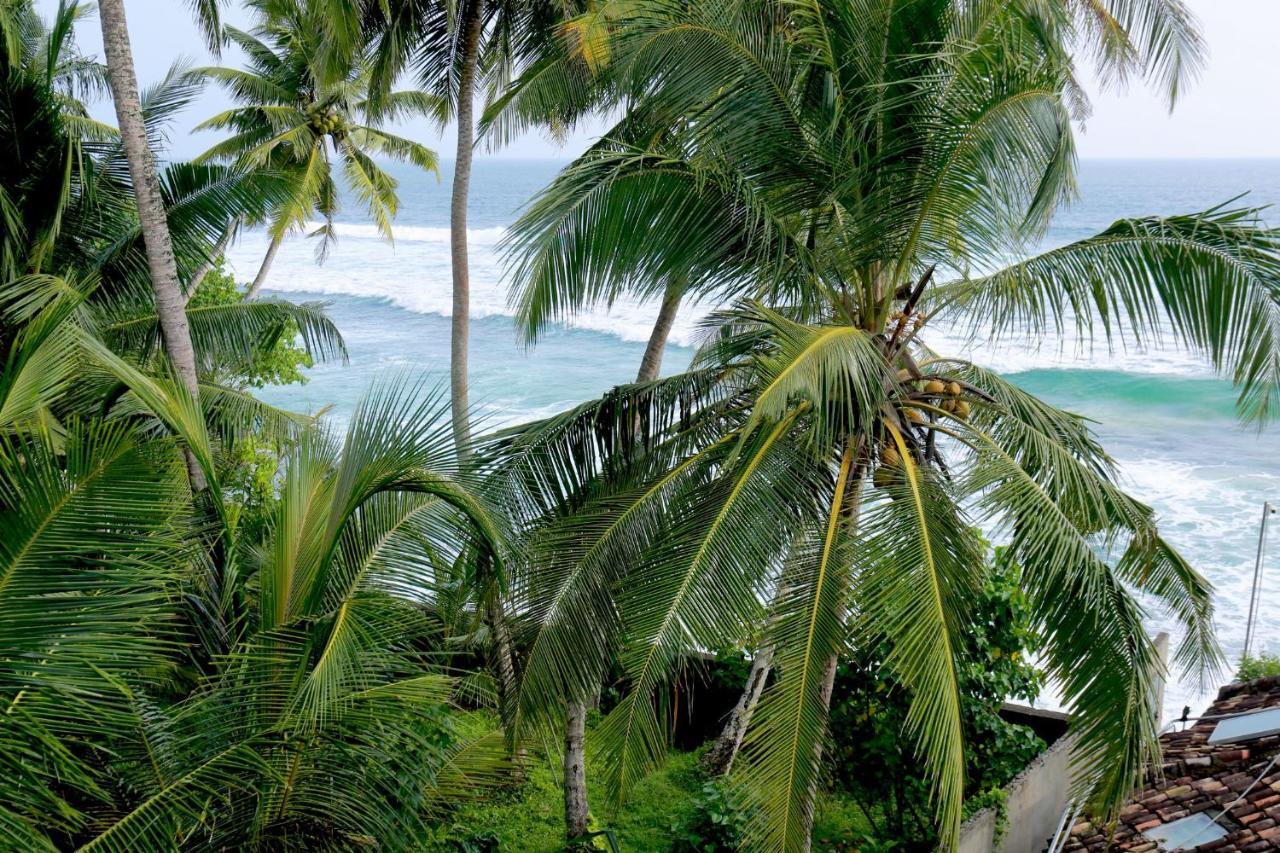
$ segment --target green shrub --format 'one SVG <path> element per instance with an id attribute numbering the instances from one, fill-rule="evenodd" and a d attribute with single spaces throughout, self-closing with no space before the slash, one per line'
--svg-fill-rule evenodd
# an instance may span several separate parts
<path id="1" fill-rule="evenodd" d="M 1236 676 L 1237 680 L 1246 681 L 1253 680 L 1258 678 L 1280 676 L 1280 656 L 1263 653 L 1257 656 L 1242 657 Z"/>
<path id="2" fill-rule="evenodd" d="M 298 343 L 298 328 L 291 320 L 282 324 L 248 360 L 238 358 L 224 366 L 222 379 L 238 387 L 261 388 L 268 385 L 302 384 L 308 380 L 301 370 L 313 366 L 313 359 Z M 244 300 L 244 289 L 225 268 L 221 260 L 201 281 L 187 306 L 188 310 L 237 304 Z"/>
<path id="3" fill-rule="evenodd" d="M 681 853 L 720 853 L 739 849 L 739 841 L 746 827 L 747 815 L 730 786 L 720 779 L 705 779 L 692 802 L 692 813 L 686 819 L 674 822 L 672 826 L 673 840 L 672 849 Z"/>
<path id="4" fill-rule="evenodd" d="M 905 724 L 911 696 L 890 665 L 892 642 L 887 637 L 878 644 L 868 644 L 839 665 L 831 720 L 832 786 L 858 803 L 874 826 L 863 849 L 906 851 L 935 849 L 936 841 L 929 787 L 922 758 L 914 752 Z M 1030 699 L 1038 694 L 1044 677 L 1027 659 L 1035 644 L 1028 603 L 1020 588 L 1020 570 L 1003 549 L 995 549 L 987 581 L 976 601 L 960 652 L 959 670 L 967 767 L 965 816 L 1002 801 L 1000 789 L 1015 777 L 1045 745 L 1030 728 L 1008 722 L 998 714 L 1003 701 L 1013 698 Z"/>
<path id="5" fill-rule="evenodd" d="M 222 478 L 225 491 L 233 498 L 228 502 L 236 525 L 244 528 L 246 533 L 257 534 L 266 524 L 276 499 L 275 489 L 278 464 L 284 448 L 247 436 L 225 447 L 222 463 L 225 467 Z M 292 321 L 287 321 L 267 335 L 263 344 L 248 358 L 223 354 L 219 360 L 219 381 L 233 388 L 259 388 L 269 385 L 303 384 L 308 380 L 302 370 L 313 366 L 313 359 L 298 343 L 298 328 Z M 238 304 L 244 300 L 245 286 L 237 282 L 221 260 L 202 279 L 188 305 L 188 310 Z"/>

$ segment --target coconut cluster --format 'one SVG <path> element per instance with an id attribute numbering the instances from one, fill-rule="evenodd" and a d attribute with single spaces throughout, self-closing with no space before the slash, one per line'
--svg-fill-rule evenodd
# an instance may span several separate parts
<path id="1" fill-rule="evenodd" d="M 306 110 L 310 124 L 317 132 L 332 134 L 345 128 L 346 122 L 341 112 L 331 106 L 326 106 L 316 101 L 307 106 Z"/>
<path id="2" fill-rule="evenodd" d="M 899 310 L 892 313 L 889 318 L 890 322 L 898 325 L 899 332 L 904 331 L 917 331 L 925 326 L 928 316 L 925 311 L 919 310 L 908 312 Z"/>
<path id="3" fill-rule="evenodd" d="M 943 410 L 954 415 L 962 420 L 966 420 L 971 411 L 971 404 L 962 398 L 964 391 L 962 386 L 957 381 L 944 382 L 940 379 L 935 378 L 926 381 L 922 389 L 925 394 L 940 398 L 939 405 Z"/>
<path id="4" fill-rule="evenodd" d="M 959 382 L 938 377 L 934 377 L 917 381 L 915 398 L 936 404 L 939 408 L 960 420 L 967 420 L 971 413 L 971 403 L 964 398 L 965 388 Z M 879 452 L 879 465 L 874 472 L 873 481 L 876 487 L 885 488 L 901 478 L 901 457 L 896 441 L 890 439 L 883 442 Z M 923 411 L 915 406 L 904 406 L 900 411 L 909 424 L 919 426 L 924 425 L 927 419 Z M 904 378 L 900 373 L 899 380 Z"/>

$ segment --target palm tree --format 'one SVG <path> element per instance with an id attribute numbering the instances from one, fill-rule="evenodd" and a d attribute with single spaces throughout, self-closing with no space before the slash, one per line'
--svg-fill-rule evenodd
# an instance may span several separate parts
<path id="1" fill-rule="evenodd" d="M 207 67 L 194 70 L 193 76 L 217 82 L 242 104 L 199 124 L 200 129 L 230 129 L 233 134 L 204 153 L 199 161 L 226 161 L 245 171 L 274 170 L 288 177 L 292 190 L 285 202 L 267 212 L 269 247 L 247 295 L 252 299 L 262 287 L 284 236 L 305 226 L 314 211 L 324 220 L 312 235 L 322 237 L 318 250 L 321 258 L 336 235 L 333 220 L 340 204 L 332 161 L 339 161 L 348 187 L 386 239 L 392 239 L 391 223 L 399 205 L 397 182 L 374 159 L 379 156 L 406 162 L 434 173 L 437 167 L 436 154 L 420 144 L 380 128 L 383 118 L 403 119 L 440 113 L 440 103 L 426 91 L 406 90 L 383 93 L 378 115 L 372 113 L 369 91 L 371 67 L 362 53 L 353 54 L 341 67 L 321 63 L 324 31 L 322 10 L 314 4 L 262 1 L 252 4 L 261 21 L 251 33 L 226 26 L 226 38 L 246 52 L 248 68 Z"/>
<path id="2" fill-rule="evenodd" d="M 980 572 L 968 532 L 972 522 L 1002 523 L 1026 575 L 1049 667 L 1079 721 L 1081 785 L 1105 805 L 1119 803 L 1153 752 L 1149 683 L 1156 666 L 1130 586 L 1160 597 L 1188 627 L 1178 662 L 1192 666 L 1215 662 L 1208 586 L 1160 537 L 1151 513 L 1116 487 L 1114 467 L 1080 418 L 1057 410 L 976 366 L 931 353 L 923 330 L 944 315 L 1007 339 L 1074 328 L 1144 342 L 1165 333 L 1202 352 L 1240 386 L 1242 415 L 1261 420 L 1277 414 L 1280 360 L 1275 333 L 1280 236 L 1257 223 L 1257 211 L 1216 209 L 1192 216 L 1125 220 L 1093 238 L 1004 265 L 1039 233 L 1074 183 L 1070 121 L 1080 98 L 1060 36 L 1071 23 L 1066 9 L 1042 4 L 937 3 L 638 5 L 611 50 L 633 80 L 649 80 L 637 103 L 682 121 L 607 139 L 563 173 L 514 229 L 523 315 L 531 326 L 626 289 L 657 293 L 673 275 L 687 275 L 691 292 L 739 299 L 738 307 L 708 320 L 709 340 L 685 375 L 623 388 L 565 415 L 500 436 L 487 451 L 516 481 L 510 500 L 534 536 L 522 589 L 539 627 L 525 669 L 521 704 L 527 720 L 598 684 L 612 637 L 633 690 L 598 730 L 611 788 L 618 797 L 664 754 L 665 732 L 653 694 L 688 652 L 757 636 L 778 669 L 750 721 L 736 778 L 751 801 L 751 841 L 772 850 L 807 846 L 833 667 L 843 643 L 888 639 L 913 694 L 911 732 L 934 780 L 944 841 L 959 827 L 962 764 L 951 646 L 965 630 L 965 593 Z M 1176 50 L 1144 61 L 1177 76 Z M 1114 565 L 1098 558 L 1098 543 L 1116 547 Z"/>
<path id="3" fill-rule="evenodd" d="M 648 94 L 650 82 L 664 70 L 651 64 L 634 65 L 628 60 L 627 39 L 618 37 L 635 11 L 634 3 L 607 3 L 596 4 L 564 25 L 570 36 L 570 49 L 548 54 L 531 66 L 486 113 L 486 118 L 504 137 L 540 124 L 571 126 L 582 115 L 625 100 L 634 105 L 617 125 L 603 136 L 603 148 L 624 142 L 642 149 L 642 139 L 654 137 L 685 120 L 670 104 Z M 1194 18 L 1179 0 L 1131 2 L 1061 3 L 1053 37 L 1081 36 L 1084 46 L 1091 46 L 1103 86 L 1121 86 L 1134 76 L 1144 76 L 1166 96 L 1171 109 L 1180 93 L 1204 63 L 1204 46 Z M 659 300 L 659 311 L 642 360 L 641 381 L 656 376 L 665 344 L 682 299 L 689 295 L 706 297 L 706 285 L 690 287 L 687 273 L 668 269 L 664 278 L 613 278 L 606 289 L 591 289 L 572 274 L 544 278 L 531 270 L 515 277 L 519 324 L 527 340 L 533 343 L 547 322 L 563 320 L 596 302 L 611 302 L 625 290 L 636 296 Z M 1072 85 L 1071 95 L 1083 115 L 1084 94 Z"/>
<path id="4" fill-rule="evenodd" d="M 193 397 L 199 394 L 194 352 L 184 310 L 185 302 L 182 293 L 153 153 L 148 142 L 131 50 L 123 0 L 105 0 L 98 4 L 107 69 L 123 146 L 129 165 L 138 216 L 142 226 L 155 301 L 166 352 L 177 374 Z M 189 457 L 188 468 L 193 490 L 202 491 L 206 486 L 198 466 Z"/>
<path id="5" fill-rule="evenodd" d="M 596 95 L 584 76 L 568 74 L 560 62 L 567 49 L 561 32 L 564 21 L 578 10 L 580 3 L 545 0 L 515 3 L 468 0 L 446 3 L 421 3 L 410 0 L 359 3 L 360 15 L 336 16 L 330 22 L 329 46 L 335 62 L 361 49 L 365 39 L 372 39 L 376 89 L 386 92 L 403 73 L 410 71 L 448 107 L 439 118 L 457 121 L 457 141 L 450 213 L 450 233 L 453 294 L 451 332 L 451 392 L 455 440 L 464 450 L 470 439 L 468 391 L 469 275 L 467 244 L 467 208 L 477 124 L 474 103 L 478 89 L 488 89 L 491 107 L 482 124 L 496 145 L 523 129 L 556 117 L 570 123 L 590 108 Z M 547 68 L 555 68 L 541 82 L 542 99 L 529 98 L 529 107 L 505 109 L 506 88 L 513 77 L 527 68 Z"/>
<path id="6" fill-rule="evenodd" d="M 444 718 L 461 686 L 438 663 L 448 651 L 434 630 L 430 607 L 446 568 L 465 551 L 482 553 L 499 577 L 506 559 L 499 528 L 458 470 L 443 397 L 400 382 L 379 387 L 358 407 L 344 441 L 223 383 L 288 321 L 317 354 L 342 352 L 341 339 L 318 308 L 271 301 L 192 309 L 189 324 L 201 386 L 198 400 L 163 365 L 141 234 L 117 145 L 79 143 L 45 77 L 5 66 L 0 126 L 6 156 L 0 179 L 6 214 L 27 227 L 0 235 L 7 267 L 0 288 L 0 661 L 0 834 L 24 849 L 124 849 L 211 846 L 421 844 L 437 809 L 506 773 L 501 734 L 458 739 Z M 227 220 L 256 210 L 263 182 L 219 166 L 172 164 L 159 179 L 179 268 L 195 269 Z M 262 524 L 246 524 L 227 481 L 228 451 L 246 433 L 284 445 L 279 496 Z M 162 85 L 141 99 L 153 134 L 158 113 L 181 99 L 181 87 Z M 196 496 L 188 487 L 182 458 L 193 459 L 209 488 Z"/>
<path id="7" fill-rule="evenodd" d="M 471 0 L 455 3 L 390 2 L 358 4 L 359 15 L 331 15 L 323 64 L 340 66 L 372 40 L 374 107 L 376 113 L 393 106 L 384 94 L 402 75 L 411 69 L 421 84 L 447 106 L 440 120 L 455 119 L 458 127 L 450 212 L 452 289 L 450 372 L 451 407 L 455 446 L 464 454 L 471 443 L 468 371 L 470 285 L 467 240 L 467 210 L 477 122 L 474 107 L 477 87 L 488 87 L 490 105 L 479 125 L 496 146 L 533 125 L 567 127 L 601 103 L 603 91 L 578 51 L 562 37 L 562 25 L 580 4 L 541 0 L 513 4 Z M 490 590 L 485 592 L 505 717 L 510 718 L 509 687 L 516 678 L 515 654 L 506 624 L 503 600 Z M 520 96 L 506 88 L 510 80 L 524 69 L 542 69 L 520 84 Z M 580 822 L 585 830 L 585 791 Z"/>
<path id="8" fill-rule="evenodd" d="M 204 513 L 190 502 L 173 441 L 147 426 L 152 417 L 167 425 L 200 462 L 215 496 L 220 495 L 215 448 L 182 385 L 147 378 L 84 334 L 68 336 L 90 362 L 127 385 L 133 400 L 108 419 L 78 423 L 55 442 L 47 432 L 6 433 L 0 440 L 0 510 L 6 529 L 0 545 L 0 645 L 7 650 L 0 668 L 4 781 L 0 817 L 5 836 L 32 850 L 66 846 L 114 850 L 199 845 L 238 847 L 276 841 L 335 847 L 380 841 L 406 849 L 422 843 L 436 810 L 505 774 L 501 736 L 461 739 L 451 735 L 443 717 L 459 686 L 433 662 L 431 621 L 419 603 L 437 583 L 436 565 L 422 549 L 425 542 L 446 558 L 463 546 L 497 552 L 497 531 L 482 506 L 450 472 L 454 459 L 440 395 L 423 396 L 401 383 L 375 390 L 358 409 L 342 444 L 322 432 L 303 432 L 283 464 L 280 498 L 264 541 L 250 540 L 216 496 L 214 530 L 201 530 Z M 236 568 L 231 589 L 211 583 L 192 529 L 224 545 L 220 557 Z"/>

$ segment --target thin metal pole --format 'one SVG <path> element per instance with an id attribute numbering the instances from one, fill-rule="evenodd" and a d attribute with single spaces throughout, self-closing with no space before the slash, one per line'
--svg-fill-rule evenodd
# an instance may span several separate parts
<path id="1" fill-rule="evenodd" d="M 1251 595 L 1243 654 L 1243 658 L 1249 658 L 1258 608 L 1258 600 L 1262 570 L 1265 552 L 1267 526 L 1270 515 L 1276 514 L 1276 508 L 1269 502 L 1264 502 Z"/>

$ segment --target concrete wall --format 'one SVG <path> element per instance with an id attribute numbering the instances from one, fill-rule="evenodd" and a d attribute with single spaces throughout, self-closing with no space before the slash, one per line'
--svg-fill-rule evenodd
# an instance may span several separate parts
<path id="1" fill-rule="evenodd" d="M 957 853 L 1044 853 L 1047 844 L 1057 829 L 1067 804 L 1071 777 L 1070 754 L 1075 737 L 1067 733 L 1055 741 L 1006 787 L 1007 826 L 998 844 L 995 840 L 996 814 L 994 809 L 985 809 L 975 814 L 962 825 Z M 1002 715 L 1034 728 L 1043 737 L 1059 725 L 1065 729 L 1068 718 L 1063 713 L 1007 704 L 1002 709 Z M 1169 635 L 1161 632 L 1154 640 L 1160 663 L 1153 682 L 1153 701 L 1157 711 L 1156 722 L 1159 727 L 1166 678 Z"/>
<path id="2" fill-rule="evenodd" d="M 985 809 L 975 814 L 962 826 L 957 853 L 1043 853 L 1047 842 L 1055 832 L 1067 803 L 1070 783 L 1070 751 L 1075 737 L 1067 735 L 1056 742 L 1040 755 L 1006 787 L 1007 826 L 999 844 L 995 842 L 996 813 L 994 809 Z"/>

